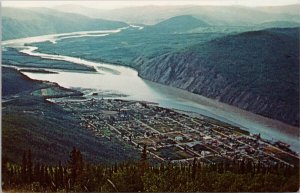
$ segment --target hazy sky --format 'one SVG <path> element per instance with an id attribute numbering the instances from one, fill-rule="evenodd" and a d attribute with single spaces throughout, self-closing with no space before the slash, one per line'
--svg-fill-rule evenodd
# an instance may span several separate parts
<path id="1" fill-rule="evenodd" d="M 59 0 L 53 1 L 15 1 L 7 0 L 2 2 L 2 6 L 7 7 L 5 6 L 16 7 L 52 7 L 65 4 L 69 4 L 80 5 L 88 7 L 103 9 L 113 9 L 117 8 L 137 6 L 154 5 L 231 5 L 254 6 L 267 6 L 271 5 L 275 6 L 280 5 L 294 4 L 299 3 L 300 0 L 196 0 L 192 1 L 186 0 L 187 1 L 167 0 L 162 1 L 160 0 L 149 1 L 147 0 L 140 0 L 138 1 L 134 0 L 114 1 L 116 0 L 104 1 L 100 1 L 102 0 L 96 1 L 57 1 Z"/>

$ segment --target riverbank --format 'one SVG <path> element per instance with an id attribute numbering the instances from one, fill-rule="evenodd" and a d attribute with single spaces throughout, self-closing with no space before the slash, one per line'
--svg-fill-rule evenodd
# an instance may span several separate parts
<path id="1" fill-rule="evenodd" d="M 86 73 L 66 72 L 62 71 L 58 74 L 46 75 L 48 74 L 25 73 L 25 74 L 34 79 L 45 80 L 57 82 L 64 87 L 69 88 L 76 88 L 80 87 L 86 89 L 90 89 L 91 88 L 101 93 L 109 91 L 113 93 L 117 93 L 122 95 L 126 95 L 126 99 L 139 100 L 144 100 L 159 103 L 161 107 L 172 108 L 196 112 L 234 125 L 242 128 L 252 133 L 260 134 L 270 140 L 281 140 L 290 143 L 293 149 L 297 150 L 299 146 L 298 135 L 298 129 L 292 126 L 248 112 L 226 104 L 179 89 L 144 80 L 137 76 L 137 73 L 131 69 L 124 67 L 115 66 L 110 64 L 97 63 L 88 61 L 91 64 L 96 65 L 105 65 L 106 68 L 111 67 L 114 71 L 118 70 L 121 74 L 110 73 L 109 71 L 91 74 L 87 72 Z M 113 97 L 118 98 L 118 96 Z"/>
<path id="2" fill-rule="evenodd" d="M 116 65 L 94 62 L 78 58 L 60 55 L 59 60 L 75 63 L 81 65 L 89 65 L 94 68 L 97 67 L 105 67 L 103 68 L 99 68 L 95 74 L 91 74 L 88 72 L 79 74 L 75 72 L 62 72 L 52 75 L 32 73 L 24 73 L 34 79 L 47 80 L 54 82 L 57 82 L 64 87 L 69 88 L 79 87 L 96 89 L 105 91 L 112 90 L 127 96 L 126 98 L 136 100 L 144 100 L 159 103 L 162 107 L 173 108 L 196 112 L 213 118 L 233 124 L 253 133 L 259 133 L 263 136 L 271 140 L 281 140 L 290 143 L 295 150 L 299 149 L 299 129 L 295 127 L 245 111 L 229 105 L 210 99 L 179 89 L 162 85 L 144 80 L 139 77 L 137 72 L 131 68 Z M 34 53 L 34 55 L 43 58 L 52 58 L 57 59 L 57 55 Z M 113 71 L 107 70 L 107 68 L 113 69 Z M 31 54 L 29 51 L 27 54 Z M 116 73 L 117 71 L 121 73 Z"/>
<path id="3" fill-rule="evenodd" d="M 72 89 L 64 88 L 55 83 L 33 80 L 27 77 L 14 69 L 2 68 L 3 93 L 2 100 L 2 147 L 1 145 L 3 159 L 13 163 L 21 163 L 22 155 L 23 151 L 31 149 L 33 159 L 38 157 L 38 160 L 51 165 L 56 164 L 61 160 L 63 164 L 68 158 L 68 152 L 74 147 L 80 147 L 89 162 L 94 163 L 101 163 L 109 165 L 113 162 L 121 162 L 127 160 L 137 159 L 138 155 L 129 147 L 125 147 L 121 142 L 115 139 L 109 140 L 104 138 L 100 138 L 85 130 L 80 126 L 78 121 L 73 116 L 71 112 L 65 111 L 57 105 L 45 99 L 51 98 L 75 96 L 81 96 L 81 93 Z"/>
<path id="4" fill-rule="evenodd" d="M 51 74 L 55 74 L 58 72 L 48 71 L 50 70 L 38 69 L 22 69 L 18 70 L 21 72 L 25 72 L 40 73 Z"/>

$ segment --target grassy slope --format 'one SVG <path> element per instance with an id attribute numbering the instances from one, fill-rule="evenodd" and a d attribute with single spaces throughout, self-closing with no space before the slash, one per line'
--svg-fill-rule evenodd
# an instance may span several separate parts
<path id="1" fill-rule="evenodd" d="M 117 140 L 110 141 L 106 139 L 96 137 L 91 133 L 79 126 L 79 122 L 72 117 L 72 115 L 54 104 L 46 102 L 43 98 L 29 95 L 26 91 L 33 90 L 39 87 L 41 83 L 34 82 L 23 77 L 15 70 L 3 68 L 2 73 L 4 89 L 6 94 L 18 93 L 20 97 L 12 101 L 3 103 L 2 116 L 2 156 L 6 157 L 9 161 L 20 163 L 22 158 L 22 152 L 30 147 L 32 151 L 34 159 L 39 158 L 40 161 L 51 164 L 57 164 L 58 160 L 66 161 L 69 153 L 73 146 L 80 148 L 87 159 L 92 162 L 99 162 L 109 164 L 120 161 L 135 159 L 138 155 L 132 148 L 125 145 Z M 5 89 L 14 85 L 15 89 L 8 91 Z"/>

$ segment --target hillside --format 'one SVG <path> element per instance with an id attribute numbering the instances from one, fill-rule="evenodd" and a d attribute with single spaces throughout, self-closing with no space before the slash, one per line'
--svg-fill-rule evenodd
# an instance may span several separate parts
<path id="1" fill-rule="evenodd" d="M 32 95 L 32 91 L 38 90 L 42 88 L 47 88 L 54 91 L 59 91 L 61 95 L 72 92 L 79 93 L 68 89 L 64 89 L 55 84 L 31 80 L 14 69 L 2 67 L 2 90 L 3 94 L 2 99 L 2 155 L 6 155 L 2 158 L 10 162 L 21 163 L 21 156 L 24 150 L 31 149 L 33 158 L 39 158 L 35 161 L 52 165 L 62 161 L 63 164 L 68 158 L 68 152 L 73 147 L 80 147 L 84 156 L 91 162 L 100 162 L 104 164 L 110 164 L 112 160 L 118 162 L 137 158 L 137 153 L 130 147 L 126 146 L 121 142 L 116 139 L 109 140 L 105 138 L 101 138 L 97 137 L 92 133 L 81 127 L 78 121 L 71 113 L 64 110 L 55 104 L 45 101 L 44 97 Z"/>
<path id="2" fill-rule="evenodd" d="M 34 36 L 50 34 L 57 33 L 62 33 L 80 31 L 97 30 L 114 29 L 126 26 L 128 25 L 126 23 L 99 19 L 93 19 L 82 15 L 71 13 L 64 13 L 60 12 L 50 9 L 45 8 L 33 9 L 24 9 L 4 7 L 1 8 L 2 20 L 2 39 L 4 40 L 11 39 Z"/>
<path id="3" fill-rule="evenodd" d="M 141 6 L 124 8 L 109 10 L 99 10 L 87 7 L 77 6 L 79 5 L 68 5 L 55 7 L 55 9 L 65 12 L 79 13 L 91 17 L 98 18 L 102 18 L 130 23 L 153 25 L 173 17 L 183 15 L 191 15 L 213 25 L 247 26 L 269 21 L 280 20 L 294 21 L 295 22 L 299 21 L 299 4 L 285 6 L 263 7 L 230 6 L 202 6 L 196 5 L 174 6 Z"/>
<path id="4" fill-rule="evenodd" d="M 184 32 L 200 27 L 207 27 L 210 25 L 205 22 L 199 19 L 194 18 L 193 16 L 187 15 L 182 15 L 180 16 L 172 17 L 172 18 L 165 20 L 155 25 L 147 27 L 146 30 L 150 30 L 151 33 L 155 32 L 162 33 L 160 32 L 171 33 L 177 33 Z"/>
<path id="5" fill-rule="evenodd" d="M 3 67 L 5 68 L 2 68 L 3 75 L 2 78 L 2 82 L 6 81 L 5 82 L 5 84 L 2 84 L 2 96 L 11 95 L 12 95 L 28 91 L 30 91 L 41 88 L 42 86 L 43 85 L 36 82 L 34 82 L 27 77 L 19 73 L 16 73 L 16 70 Z"/>
<path id="6" fill-rule="evenodd" d="M 229 35 L 225 30 L 221 34 L 219 28 L 213 27 L 204 27 L 203 29 L 212 30 L 208 33 L 204 32 L 175 34 L 171 32 L 167 33 L 150 33 L 146 30 L 127 31 L 103 38 L 86 38 L 83 46 L 79 46 L 83 43 L 75 38 L 55 44 L 47 42 L 34 44 L 42 53 L 53 53 L 58 52 L 65 55 L 80 57 L 92 60 L 110 62 L 123 65 L 128 65 L 138 70 L 141 77 L 156 82 L 176 87 L 230 104 L 249 111 L 296 126 L 299 122 L 298 111 L 298 101 L 299 65 L 298 61 L 299 53 L 299 28 L 278 28 L 238 33 L 233 31 L 238 29 L 229 30 Z M 101 44 L 101 52 L 97 45 Z"/>
<path id="7" fill-rule="evenodd" d="M 241 33 L 236 35 L 232 35 L 216 39 L 203 44 L 195 45 L 174 53 L 164 54 L 147 61 L 141 60 L 136 60 L 139 64 L 139 72 L 140 76 L 146 79 L 180 88 L 239 107 L 240 108 L 294 125 L 299 125 L 299 59 L 299 28 L 291 29 L 273 29 Z"/>
<path id="8" fill-rule="evenodd" d="M 91 164 L 85 160 L 85 157 L 80 150 L 73 148 L 70 153 L 70 157 L 67 164 L 58 163 L 53 166 L 37 162 L 36 158 L 32 158 L 29 150 L 19 155 L 20 158 L 23 154 L 23 163 L 17 165 L 2 159 L 2 189 L 6 192 L 108 192 L 296 192 L 299 187 L 299 166 L 293 167 L 289 167 L 280 165 L 270 166 L 266 166 L 260 163 L 253 163 L 252 160 L 239 160 L 214 163 L 214 164 L 209 163 L 203 164 L 204 161 L 195 159 L 190 164 L 180 163 L 162 163 L 158 165 L 149 164 L 147 150 L 145 145 L 141 158 L 138 162 L 116 164 L 107 166 L 102 164 Z"/>
<path id="9" fill-rule="evenodd" d="M 281 27 L 279 28 L 284 28 L 299 27 L 300 25 L 300 23 L 299 22 L 283 21 L 268 21 L 270 22 L 265 22 L 258 25 L 257 27 L 272 28 L 276 28 Z"/>

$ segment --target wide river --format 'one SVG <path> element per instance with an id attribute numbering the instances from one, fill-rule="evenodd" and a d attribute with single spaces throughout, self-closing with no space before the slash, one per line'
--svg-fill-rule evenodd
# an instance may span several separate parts
<path id="1" fill-rule="evenodd" d="M 238 126 L 253 133 L 259 133 L 264 137 L 271 140 L 281 140 L 290 144 L 293 150 L 299 151 L 299 128 L 287 125 L 281 122 L 263 117 L 240 109 L 202 96 L 193 94 L 182 90 L 162 85 L 145 80 L 139 77 L 137 72 L 133 69 L 117 65 L 95 62 L 69 56 L 45 54 L 37 52 L 37 48 L 23 45 L 27 43 L 50 41 L 53 43 L 69 38 L 76 38 L 94 36 L 102 37 L 114 33 L 123 33 L 121 28 L 116 30 L 84 32 L 79 32 L 41 36 L 12 40 L 2 42 L 3 48 L 8 47 L 19 47 L 21 52 L 31 55 L 49 59 L 67 61 L 83 65 L 93 66 L 98 72 L 80 72 L 57 70 L 51 70 L 59 73 L 55 74 L 35 73 L 24 72 L 24 74 L 33 79 L 40 80 L 45 80 L 58 83 L 60 85 L 67 88 L 74 88 L 91 89 L 95 92 L 104 93 L 104 97 L 109 93 L 121 94 L 125 96 L 115 96 L 129 100 L 137 100 L 155 102 L 164 107 L 171 108 L 198 113 L 210 117 Z"/>

